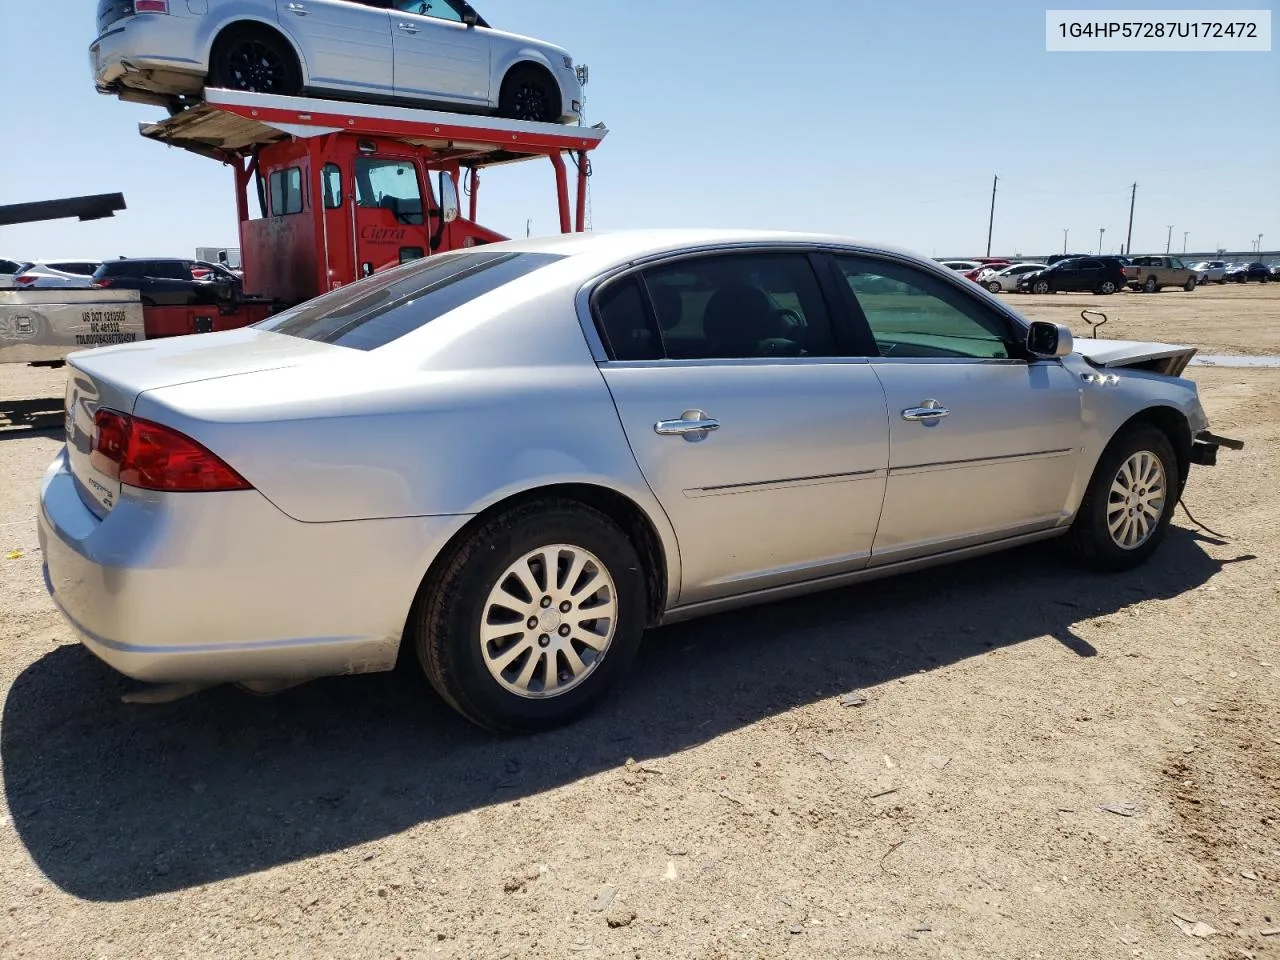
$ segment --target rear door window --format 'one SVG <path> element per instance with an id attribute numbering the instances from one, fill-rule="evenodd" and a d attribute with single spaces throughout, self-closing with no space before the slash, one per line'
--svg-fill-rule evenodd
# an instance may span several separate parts
<path id="1" fill-rule="evenodd" d="M 282 334 L 363 350 L 380 348 L 474 299 L 563 258 L 558 255 L 516 252 L 458 252 L 434 255 L 345 286 L 265 320 L 256 327 Z"/>

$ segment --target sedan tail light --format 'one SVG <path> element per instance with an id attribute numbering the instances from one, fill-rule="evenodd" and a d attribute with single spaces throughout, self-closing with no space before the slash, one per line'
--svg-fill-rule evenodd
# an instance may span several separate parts
<path id="1" fill-rule="evenodd" d="M 22 286 L 27 286 L 35 283 L 39 278 L 35 276 L 19 276 L 14 279 L 15 283 Z"/>
<path id="2" fill-rule="evenodd" d="M 152 13 L 169 14 L 169 4 L 168 0 L 134 0 L 134 13 Z"/>
<path id="3" fill-rule="evenodd" d="M 91 460 L 95 468 L 125 484 L 143 489 L 173 492 L 248 490 L 253 488 L 248 482 L 217 456 L 192 439 L 166 426 L 108 409 L 99 409 L 94 418 L 95 427 Z"/>

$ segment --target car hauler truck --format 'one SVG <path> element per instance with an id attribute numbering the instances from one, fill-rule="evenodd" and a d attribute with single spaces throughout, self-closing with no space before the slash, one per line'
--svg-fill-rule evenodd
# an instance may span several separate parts
<path id="1" fill-rule="evenodd" d="M 477 222 L 477 207 L 482 169 L 539 158 L 547 159 L 553 173 L 562 232 L 583 231 L 590 155 L 608 132 L 602 127 L 581 127 L 208 88 L 203 102 L 163 121 L 140 127 L 145 137 L 229 164 L 233 172 L 245 290 L 283 306 L 295 304 L 393 265 L 436 253 L 508 239 Z M 571 202 L 567 155 L 576 172 L 576 212 Z M 469 207 L 464 217 L 458 197 L 468 195 Z"/>
<path id="2" fill-rule="evenodd" d="M 561 232 L 584 231 L 590 155 L 609 132 L 601 125 L 585 127 L 207 88 L 203 101 L 163 121 L 139 126 L 143 137 L 228 164 L 233 174 L 243 276 L 242 294 L 207 304 L 168 306 L 149 304 L 135 292 L 99 290 L 21 291 L 0 297 L 0 361 L 59 363 L 68 352 L 107 343 L 232 329 L 254 323 L 274 312 L 403 262 L 438 253 L 508 239 L 477 222 L 481 170 L 541 158 L 549 162 L 548 181 L 556 191 Z M 465 217 L 459 197 L 467 196 Z M 577 182 L 570 188 L 570 165 Z"/>

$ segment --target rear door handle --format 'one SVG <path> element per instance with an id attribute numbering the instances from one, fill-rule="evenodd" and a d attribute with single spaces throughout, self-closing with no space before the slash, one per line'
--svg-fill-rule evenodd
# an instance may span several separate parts
<path id="1" fill-rule="evenodd" d="M 298 16 L 305 16 L 309 14 L 304 4 L 293 2 L 288 3 L 288 10 L 292 13 Z"/>
<path id="2" fill-rule="evenodd" d="M 398 22 L 398 27 L 401 31 L 412 34 L 415 34 L 419 32 L 419 28 L 414 24 L 407 22 Z"/>
<path id="3" fill-rule="evenodd" d="M 709 417 L 702 410 L 688 410 L 683 413 L 679 419 L 663 420 L 656 422 L 653 428 L 657 434 L 664 436 L 685 436 L 691 440 L 704 435 L 708 432 L 718 429 L 721 425 L 719 421 Z"/>
<path id="4" fill-rule="evenodd" d="M 904 409 L 902 413 L 902 418 L 907 421 L 926 422 L 935 422 L 949 415 L 950 411 L 936 400 L 931 399 L 923 402 L 920 406 Z"/>

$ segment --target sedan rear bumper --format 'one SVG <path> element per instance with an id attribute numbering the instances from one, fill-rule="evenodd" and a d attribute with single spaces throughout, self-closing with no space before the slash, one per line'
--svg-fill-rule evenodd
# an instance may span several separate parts
<path id="1" fill-rule="evenodd" d="M 101 520 L 84 505 L 63 453 L 52 463 L 43 480 L 38 526 L 48 591 L 87 648 L 114 669 L 137 679 L 161 682 L 299 679 L 385 670 L 394 666 L 409 609 L 431 558 L 467 517 L 438 517 L 308 524 L 290 519 L 256 491 L 167 494 L 125 488 L 116 507 Z"/>

